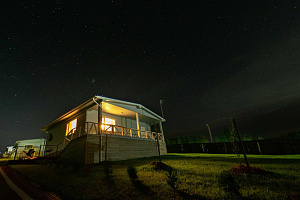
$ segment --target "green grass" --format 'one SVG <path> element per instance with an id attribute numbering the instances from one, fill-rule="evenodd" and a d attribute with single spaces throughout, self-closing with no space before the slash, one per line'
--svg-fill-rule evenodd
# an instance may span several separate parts
<path id="1" fill-rule="evenodd" d="M 13 158 L 0 158 L 0 163 L 5 162 L 11 160 L 13 160 Z"/>
<path id="2" fill-rule="evenodd" d="M 163 157 L 162 161 L 177 170 L 178 181 L 175 184 L 176 189 L 172 189 L 167 183 L 167 171 L 155 171 L 149 164 L 157 158 L 149 158 L 126 161 L 112 162 L 112 174 L 108 177 L 105 175 L 104 166 L 93 165 L 89 173 L 85 173 L 82 168 L 78 171 L 74 170 L 72 166 L 28 165 L 16 165 L 11 166 L 24 174 L 29 178 L 39 183 L 47 190 L 55 192 L 65 199 L 188 199 L 196 198 L 209 199 L 226 199 L 231 198 L 218 186 L 218 180 L 223 170 L 227 170 L 239 164 L 236 156 L 228 154 L 224 155 L 218 154 L 169 154 Z M 243 197 L 253 199 L 300 199 L 300 155 L 273 156 L 259 155 L 248 155 L 250 165 L 276 173 L 273 175 L 262 176 L 254 175 L 246 176 L 240 175 L 235 177 Z M 136 166 L 139 182 L 132 183 L 127 173 L 128 166 Z"/>

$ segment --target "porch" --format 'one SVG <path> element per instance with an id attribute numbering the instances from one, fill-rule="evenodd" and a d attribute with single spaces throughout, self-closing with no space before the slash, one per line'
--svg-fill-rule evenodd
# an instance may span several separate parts
<path id="1" fill-rule="evenodd" d="M 86 122 L 84 127 L 82 126 L 71 129 L 66 135 L 64 141 L 65 144 L 67 140 L 68 141 L 72 141 L 74 139 L 86 134 L 91 135 L 96 135 L 105 134 L 119 136 L 137 138 L 154 140 L 158 138 L 159 141 L 164 141 L 164 137 L 162 133 L 153 132 L 149 131 L 141 130 L 130 128 L 125 127 L 117 125 L 105 124 L 101 124 L 101 128 L 100 130 L 101 132 L 98 131 L 98 123 L 90 122 Z"/>

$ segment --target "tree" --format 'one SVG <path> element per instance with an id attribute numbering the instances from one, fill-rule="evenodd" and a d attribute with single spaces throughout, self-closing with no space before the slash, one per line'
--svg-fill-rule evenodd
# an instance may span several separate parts
<path id="1" fill-rule="evenodd" d="M 300 132 L 296 133 L 297 132 L 290 132 L 289 134 L 288 132 L 287 138 L 290 139 L 300 139 Z"/>
<path id="2" fill-rule="evenodd" d="M 222 133 L 217 134 L 215 137 L 215 141 L 218 142 L 231 142 L 231 133 L 229 128 L 225 128 L 227 129 L 224 129 Z"/>
<path id="3" fill-rule="evenodd" d="M 253 140 L 253 137 L 249 135 L 244 133 L 245 134 L 241 134 L 241 140 L 244 141 L 249 141 Z"/>
<path id="4" fill-rule="evenodd" d="M 15 143 L 13 148 L 16 149 L 18 147 L 19 143 L 20 142 L 17 142 Z"/>
<path id="5" fill-rule="evenodd" d="M 183 142 L 181 138 L 182 137 L 178 137 L 176 140 L 176 143 L 179 144 L 183 144 Z"/>

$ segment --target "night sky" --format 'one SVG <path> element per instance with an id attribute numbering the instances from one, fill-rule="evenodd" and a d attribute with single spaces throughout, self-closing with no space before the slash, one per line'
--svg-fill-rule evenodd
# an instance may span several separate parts
<path id="1" fill-rule="evenodd" d="M 13 145 L 16 140 L 41 138 L 45 135 L 39 129 L 95 95 L 101 95 L 142 104 L 151 110 L 161 115 L 159 100 L 162 99 L 165 118 L 164 129 L 166 137 L 203 134 L 208 137 L 206 123 L 210 125 L 213 135 L 217 134 L 229 125 L 229 118 L 234 117 L 241 132 L 256 137 L 273 138 L 291 131 L 300 131 L 300 6 L 298 1 L 129 1 L 107 1 L 33 1 L 1 1 L 0 6 L 0 133 L 0 151 L 4 151 L 6 146 Z"/>

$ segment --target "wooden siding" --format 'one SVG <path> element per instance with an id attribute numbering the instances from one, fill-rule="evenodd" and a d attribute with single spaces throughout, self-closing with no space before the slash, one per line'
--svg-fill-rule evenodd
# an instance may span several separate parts
<path id="1" fill-rule="evenodd" d="M 66 131 L 66 127 L 68 123 L 76 118 L 77 118 L 77 127 L 83 126 L 84 128 L 85 124 L 86 112 L 84 112 L 79 115 L 74 117 L 74 116 L 68 120 L 62 123 L 55 127 L 51 128 L 48 132 L 52 134 L 53 136 L 52 140 L 50 141 L 47 140 L 46 143 L 48 145 L 57 145 L 64 141 Z M 61 145 L 60 144 L 58 151 L 62 150 L 63 146 Z"/>
<path id="2" fill-rule="evenodd" d="M 132 159 L 157 156 L 158 155 L 157 148 L 157 144 L 155 140 L 144 139 L 136 138 L 131 138 L 122 136 L 118 136 L 108 135 L 107 142 L 107 160 L 112 161 Z M 86 164 L 99 163 L 99 136 L 95 135 L 89 135 L 87 138 Z M 101 161 L 104 161 L 105 157 L 105 152 L 106 138 L 105 140 L 106 135 L 102 135 L 102 148 L 101 146 L 102 152 Z M 167 153 L 165 142 L 160 142 L 160 147 L 161 155 L 166 155 Z"/>

